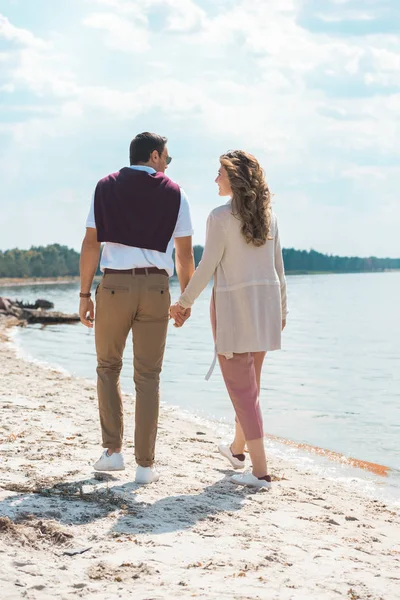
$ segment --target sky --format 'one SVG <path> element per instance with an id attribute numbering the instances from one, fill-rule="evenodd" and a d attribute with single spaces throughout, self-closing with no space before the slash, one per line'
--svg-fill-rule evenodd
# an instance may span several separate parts
<path id="1" fill-rule="evenodd" d="M 168 149 L 173 161 L 167 173 L 185 189 L 191 203 L 196 243 L 203 243 L 208 212 L 226 200 L 218 197 L 214 181 L 219 167 L 219 156 L 228 149 L 243 149 L 254 154 L 263 166 L 273 198 L 283 246 L 342 255 L 400 257 L 400 2 L 396 0 L 99 0 L 0 0 L 0 249 L 58 243 L 79 249 L 85 232 L 85 223 L 94 187 L 100 178 L 128 164 L 129 141 L 140 131 L 154 131 L 169 138 Z"/>

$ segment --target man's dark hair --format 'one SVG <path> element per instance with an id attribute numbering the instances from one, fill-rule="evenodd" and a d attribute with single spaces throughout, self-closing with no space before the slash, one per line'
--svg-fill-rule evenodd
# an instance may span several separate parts
<path id="1" fill-rule="evenodd" d="M 146 132 L 139 134 L 132 140 L 130 146 L 130 165 L 134 165 L 142 162 L 145 163 L 150 159 L 150 156 L 153 151 L 157 151 L 161 155 L 167 142 L 167 138 L 153 133 Z"/>

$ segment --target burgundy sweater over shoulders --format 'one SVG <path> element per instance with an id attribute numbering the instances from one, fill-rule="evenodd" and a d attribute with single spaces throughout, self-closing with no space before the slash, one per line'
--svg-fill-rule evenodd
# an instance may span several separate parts
<path id="1" fill-rule="evenodd" d="M 168 244 L 174 232 L 178 217 L 181 199 L 180 187 L 164 174 L 159 172 L 152 174 L 140 170 L 124 167 L 118 172 L 109 175 L 99 181 L 95 189 L 94 208 L 98 242 L 111 242 L 144 249 L 166 252 Z"/>

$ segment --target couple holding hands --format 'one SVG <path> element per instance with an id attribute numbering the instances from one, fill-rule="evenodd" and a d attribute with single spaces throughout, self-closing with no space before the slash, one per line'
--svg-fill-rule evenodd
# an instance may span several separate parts
<path id="1" fill-rule="evenodd" d="M 236 414 L 234 439 L 230 445 L 221 445 L 217 448 L 235 470 L 245 468 L 245 445 L 249 453 L 253 468 L 230 478 L 234 483 L 254 487 L 271 487 L 264 446 L 263 422 L 259 401 L 261 371 L 266 352 L 281 348 L 281 333 L 286 323 L 286 283 L 277 220 L 271 208 L 271 196 L 263 171 L 255 157 L 243 151 L 230 151 L 220 157 L 216 182 L 220 196 L 229 198 L 226 203 L 214 209 L 208 217 L 205 247 L 201 261 L 195 271 L 192 244 L 193 231 L 188 200 L 183 190 L 164 174 L 170 162 L 166 138 L 147 132 L 135 136 L 130 145 L 130 166 L 99 180 L 93 195 L 81 252 L 80 318 L 83 324 L 92 328 L 94 317 L 97 360 L 97 390 L 104 452 L 93 468 L 100 471 L 117 471 L 125 468 L 122 451 L 123 431 L 123 407 L 119 380 L 127 334 L 132 331 L 136 398 L 135 411 L 135 455 L 137 466 L 135 482 L 145 484 L 156 482 L 160 476 L 154 465 L 159 406 L 159 384 L 166 341 L 169 318 L 173 318 L 178 328 L 190 317 L 192 305 L 213 277 L 214 282 L 210 313 L 215 345 L 214 365 L 217 359 Z M 170 307 L 169 278 L 174 274 L 173 253 L 174 246 L 176 268 L 182 296 Z M 103 242 L 100 265 L 103 275 L 95 295 L 95 307 L 90 293 Z"/>

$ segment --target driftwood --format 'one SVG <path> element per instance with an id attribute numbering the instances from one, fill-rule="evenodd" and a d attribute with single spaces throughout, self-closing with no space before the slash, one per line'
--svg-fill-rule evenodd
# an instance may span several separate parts
<path id="1" fill-rule="evenodd" d="M 22 302 L 9 299 L 10 298 L 0 297 L 0 315 L 8 316 L 17 318 L 21 324 L 32 323 L 50 324 L 67 323 L 72 323 L 80 321 L 78 314 L 69 314 L 43 309 L 46 308 L 52 308 L 54 307 L 53 303 L 39 298 L 34 304 L 25 304 Z"/>
<path id="2" fill-rule="evenodd" d="M 15 305 L 16 303 L 20 308 L 35 309 L 53 309 L 54 307 L 54 303 L 44 299 L 37 299 L 34 304 L 29 303 L 25 303 L 21 301 L 15 301 Z"/>

